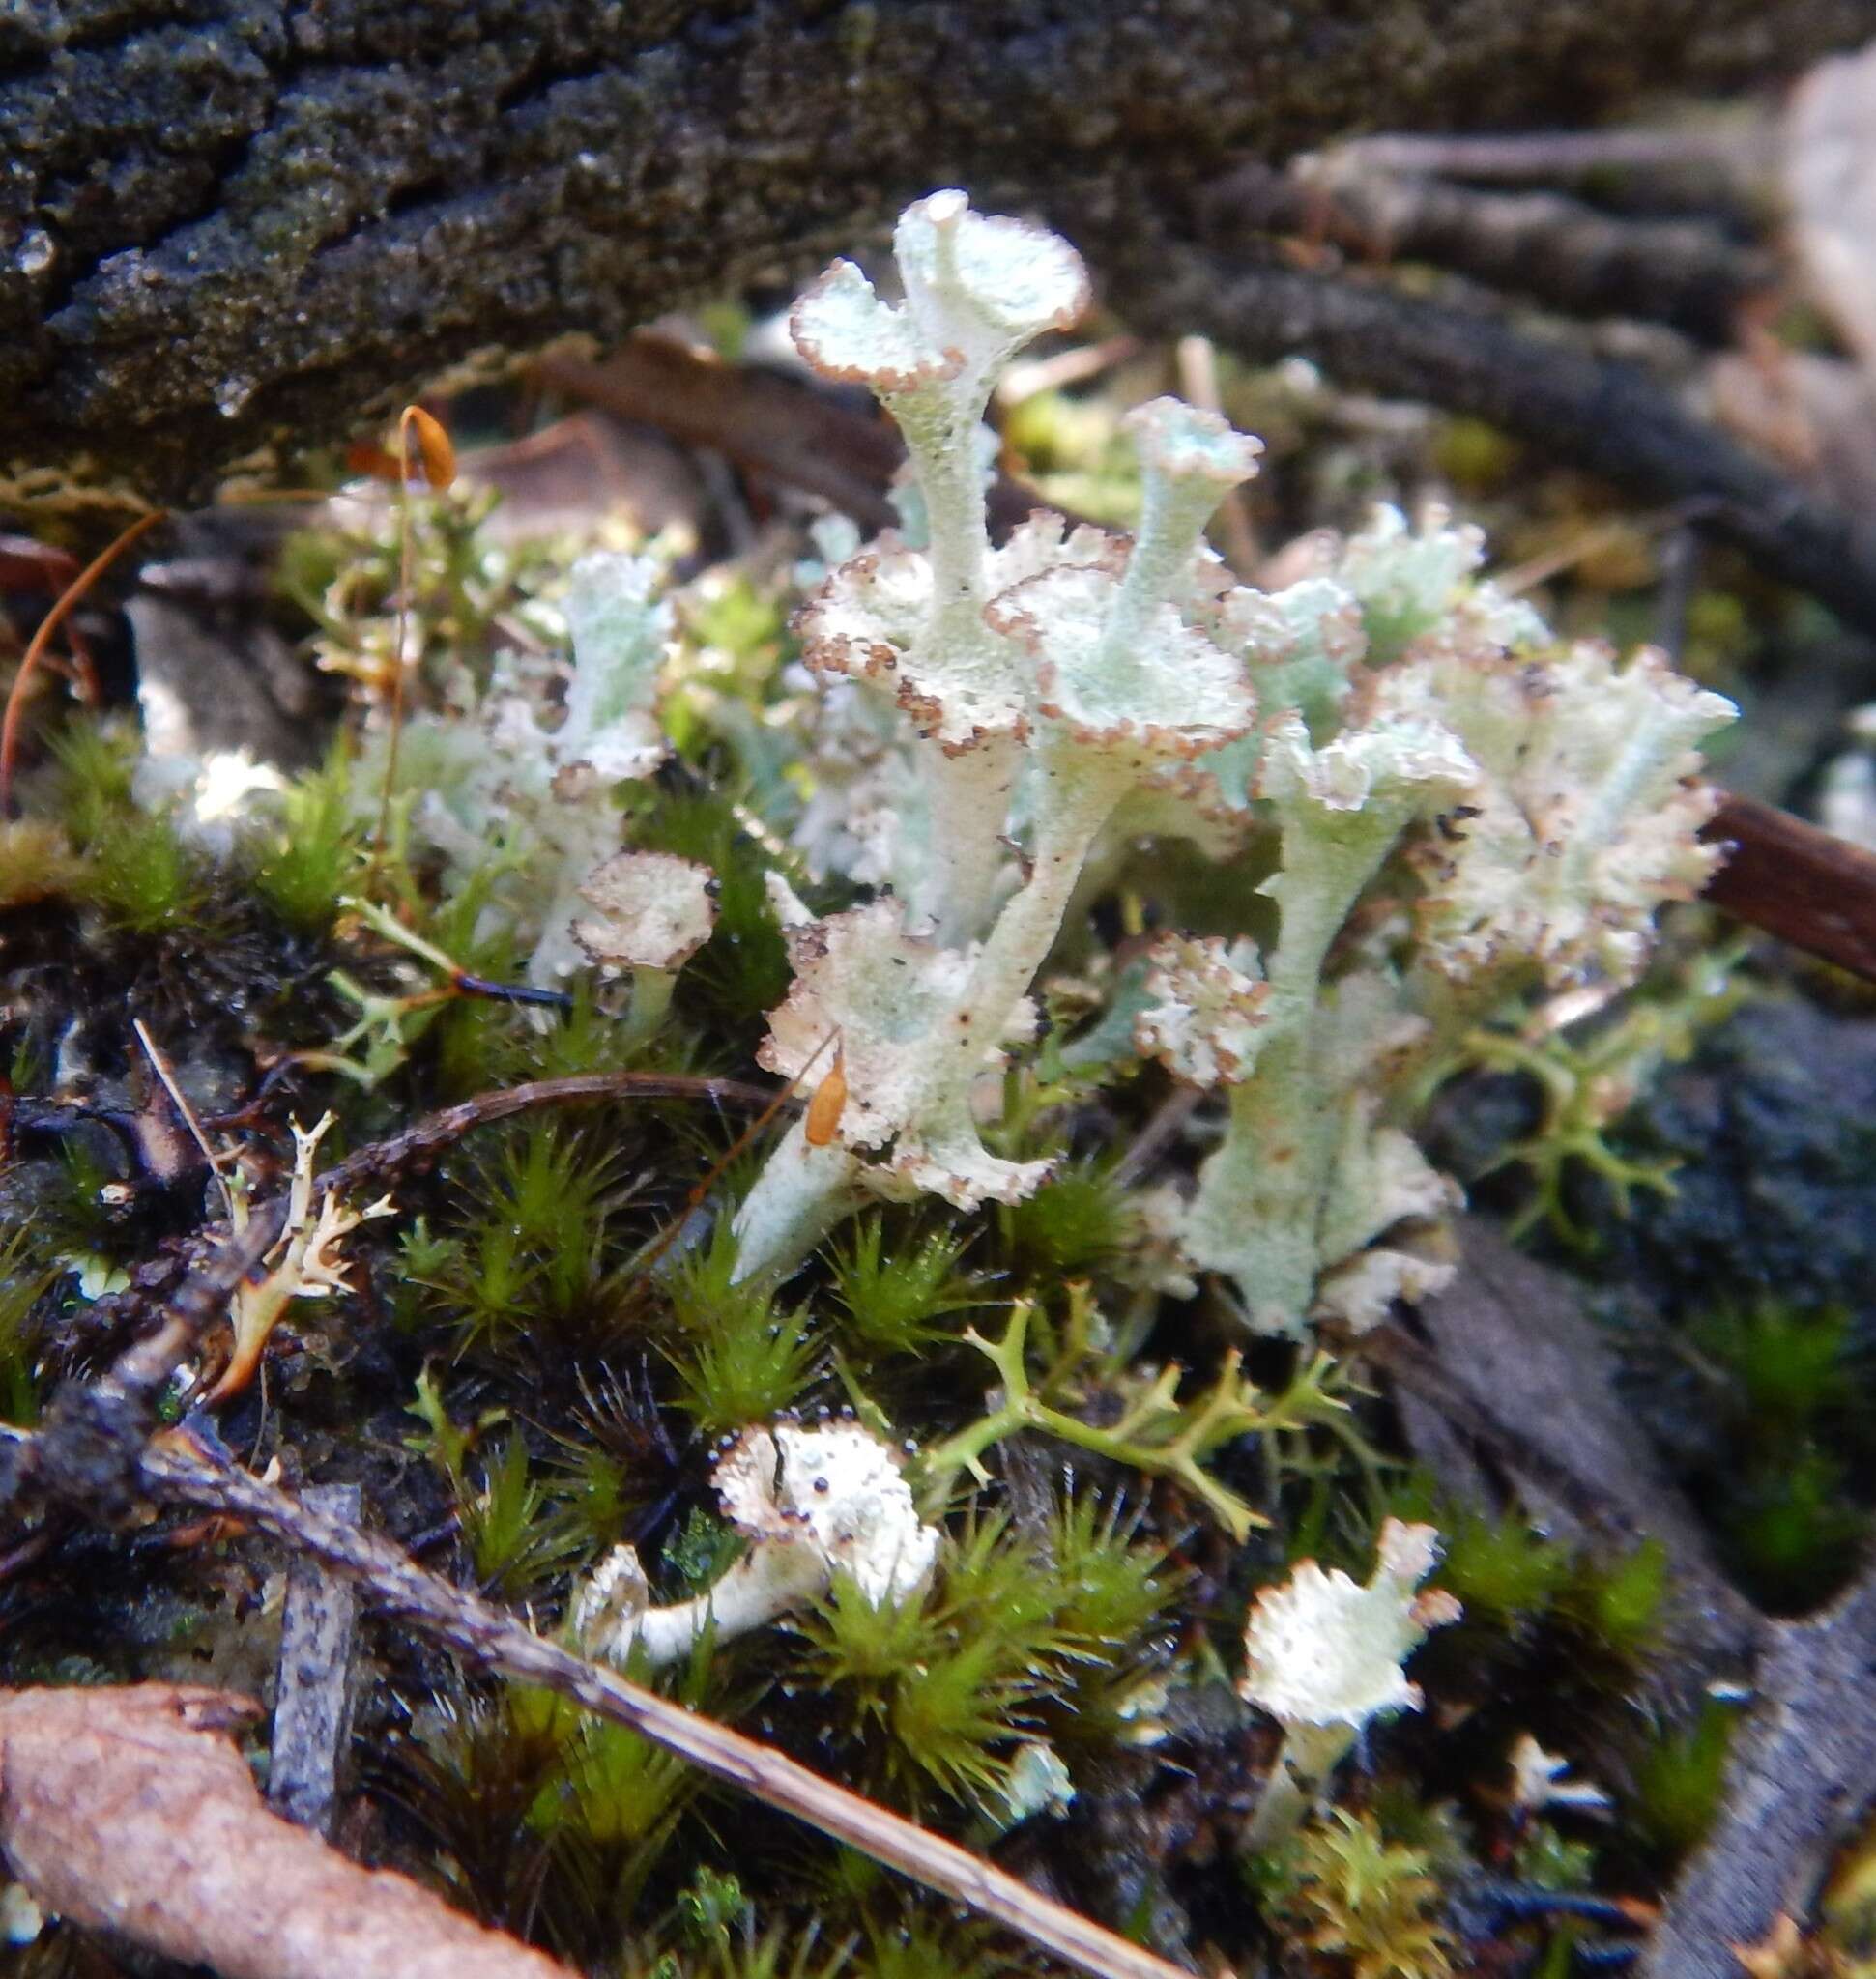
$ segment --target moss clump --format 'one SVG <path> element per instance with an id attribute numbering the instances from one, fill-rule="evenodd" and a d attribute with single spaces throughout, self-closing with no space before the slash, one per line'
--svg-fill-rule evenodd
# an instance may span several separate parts
<path id="1" fill-rule="evenodd" d="M 971 1240 L 963 1233 L 935 1230 L 919 1241 L 888 1241 L 886 1217 L 873 1216 L 860 1223 L 850 1243 L 833 1248 L 829 1263 L 834 1293 L 845 1312 L 841 1337 L 864 1355 L 916 1356 L 937 1341 L 954 1335 L 956 1329 L 939 1323 L 987 1303 L 990 1289 L 983 1279 L 960 1267 Z"/>
<path id="2" fill-rule="evenodd" d="M 668 1300 L 674 1334 L 663 1349 L 678 1383 L 678 1403 L 706 1436 L 727 1435 L 789 1410 L 814 1381 L 821 1354 L 804 1305 L 783 1308 L 772 1286 L 736 1278 L 736 1242 L 726 1219 L 719 1222 L 707 1246 L 677 1261 L 669 1272 Z"/>
<path id="3" fill-rule="evenodd" d="M 1854 1349 L 1851 1314 L 1841 1305 L 1808 1306 L 1772 1298 L 1743 1305 L 1723 1305 L 1694 1319 L 1687 1334 L 1710 1378 L 1710 1396 L 1726 1453 L 1724 1463 L 1700 1470 L 1698 1497 L 1717 1530 L 1728 1564 L 1753 1595 L 1779 1612 L 1800 1612 L 1818 1604 L 1844 1581 L 1869 1522 L 1869 1511 L 1851 1486 L 1872 1448 L 1867 1424 L 1870 1388 L 1865 1358 Z"/>
<path id="4" fill-rule="evenodd" d="M 1285 1868 L 1287 1886 L 1277 1898 L 1276 1908 L 1295 1925 L 1303 1942 L 1355 1979 L 1443 1979 L 1454 1970 L 1456 1940 L 1441 1916 L 1441 1892 L 1426 1850 L 1386 1842 L 1373 1817 L 1336 1810 L 1298 1838 Z"/>
<path id="5" fill-rule="evenodd" d="M 1097 1727 L 1111 1732 L 1113 1706 L 1143 1665 L 1150 1626 L 1171 1594 L 1157 1551 L 1140 1543 L 1126 1525 L 1089 1501 L 1060 1506 L 1046 1534 L 1025 1538 L 1000 1515 L 981 1516 L 946 1544 L 935 1583 L 921 1598 L 875 1607 L 844 1583 L 799 1625 L 804 1672 L 839 1703 L 844 1739 L 868 1776 L 904 1805 L 921 1807 L 933 1792 L 995 1814 L 1001 1806 L 1016 1747 L 1023 1738 L 1098 1737 Z"/>
<path id="6" fill-rule="evenodd" d="M 1685 1856 L 1705 1837 L 1721 1804 L 1726 1763 L 1738 1718 L 1737 1707 L 1709 1698 L 1687 1723 L 1660 1728 L 1634 1763 L 1632 1792 L 1624 1804 L 1625 1824 L 1649 1853 L 1671 1862 Z"/>

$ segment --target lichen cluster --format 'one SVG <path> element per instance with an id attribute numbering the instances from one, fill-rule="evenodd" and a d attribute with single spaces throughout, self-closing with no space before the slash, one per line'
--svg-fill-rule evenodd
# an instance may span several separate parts
<path id="1" fill-rule="evenodd" d="M 395 1530 L 580 1645 L 980 1848 L 1000 1847 L 1107 1919 L 1180 1956 L 1210 1936 L 1294 1972 L 1432 1978 L 1455 1967 L 1460 1928 L 1441 1908 L 1471 1860 L 1512 1854 L 1579 1880 L 1611 1795 L 1573 1777 L 1568 1707 L 1628 1693 L 1662 1600 L 1658 1552 L 1602 1562 L 1403 1478 L 1348 1349 L 1397 1308 L 1449 1282 L 1458 1190 L 1415 1135 L 1455 1073 L 1538 1060 L 1556 1116 L 1515 1159 L 1602 1162 L 1620 1077 L 1682 1045 L 1691 1018 L 1639 1017 L 1574 1058 L 1532 1016 L 1603 1004 L 1642 975 L 1661 905 L 1696 893 L 1711 868 L 1698 746 L 1733 710 L 1654 655 L 1562 639 L 1481 574 L 1481 538 L 1436 511 L 1314 540 L 1267 591 L 1240 579 L 1204 540 L 1216 504 L 1258 469 L 1258 443 L 1170 398 L 1129 415 L 1140 512 L 1132 535 L 1039 513 L 999 540 L 987 527 L 985 407 L 1015 353 L 1086 306 L 1086 275 L 1064 242 L 940 192 L 908 210 L 895 236 L 898 301 L 840 262 L 795 307 L 796 346 L 823 376 L 868 384 L 906 438 L 901 529 L 866 545 L 823 524 L 799 593 L 681 583 L 659 546 L 493 571 L 461 509 L 400 611 L 393 556 L 347 581 L 303 544 L 289 562 L 320 608 L 319 652 L 356 690 L 348 730 L 325 766 L 291 780 L 190 760 L 140 775 L 124 734 L 74 726 L 0 847 L 7 904 L 70 915 L 91 959 L 62 981 L 165 985 L 173 1073 L 217 1155 L 211 1176 L 165 1115 L 161 1187 L 245 1210 L 283 1158 L 298 1162 L 288 1229 L 172 1402 L 215 1409 L 230 1439 L 370 1475 Z M 397 1847 L 472 1907 L 600 1970 L 977 1972 L 1017 1960 L 873 1873 L 707 1794 L 669 1757 L 531 1692 L 475 1684 L 390 1646 L 361 1728 Z M 0 1392 L 23 1419 L 51 1372 L 82 1363 L 161 1215 L 119 1175 L 110 1128 L 153 1145 L 161 1104 L 79 1024 L 23 1029 L 13 1078 L 41 1121 L 25 1183 L 58 1211 L 0 1250 Z M 393 1134 L 425 1109 L 576 1073 L 612 1076 L 610 1104 L 476 1127 L 365 1198 L 315 1197 L 319 1162 Z M 1453 1739 L 1493 1783 L 1465 1813 L 1419 1803 L 1410 1755 Z M 1467 1673 L 1537 1672 L 1550 1715 L 1513 1724 Z M 173 979 L 208 928 L 240 996 Z M 1662 1737 L 1660 1829 L 1687 1799 Z M 765 1072 L 774 1112 L 732 1114 Z M 248 1105 L 227 1066 L 269 1078 Z"/>

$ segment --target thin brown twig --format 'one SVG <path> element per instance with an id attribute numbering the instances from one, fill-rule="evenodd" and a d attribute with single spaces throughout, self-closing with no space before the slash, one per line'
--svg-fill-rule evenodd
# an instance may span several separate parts
<path id="1" fill-rule="evenodd" d="M 200 1122 L 180 1087 L 170 1062 L 156 1043 L 141 1017 L 132 1019 L 132 1028 L 149 1062 L 182 1122 L 204 1157 L 217 1185 L 230 1219 L 235 1215 L 235 1202 L 223 1171 L 221 1156 L 211 1143 Z"/>
<path id="2" fill-rule="evenodd" d="M 1770 805 L 1728 792 L 1702 835 L 1728 846 L 1728 856 L 1707 887 L 1705 898 L 1724 910 L 1817 957 L 1870 980 L 1876 980 L 1876 855 Z"/>
<path id="3" fill-rule="evenodd" d="M 534 1111 L 628 1099 L 702 1099 L 758 1109 L 765 1116 L 799 1104 L 789 1088 L 770 1088 L 744 1081 L 704 1076 L 613 1071 L 538 1080 L 482 1094 L 425 1116 L 401 1133 L 358 1150 L 315 1178 L 315 1192 L 345 1190 L 380 1180 L 431 1157 L 476 1130 Z"/>
<path id="4" fill-rule="evenodd" d="M 624 1726 L 772 1806 L 963 1904 L 1099 1979 L 1183 1979 L 1171 1965 L 1038 1892 L 976 1855 L 807 1769 L 779 1752 L 542 1639 L 516 1617 L 419 1567 L 395 1546 L 321 1511 L 206 1451 L 180 1431 L 162 1437 L 143 1453 L 139 1477 L 152 1497 L 241 1518 L 293 1551 L 359 1582 L 384 1610 L 418 1626 L 484 1671 L 551 1689 L 603 1719 Z"/>
<path id="5" fill-rule="evenodd" d="M 0 721 L 0 818 L 12 815 L 12 789 L 28 685 L 54 634 L 108 566 L 168 514 L 158 508 L 132 522 L 63 590 L 35 632 L 16 670 Z"/>

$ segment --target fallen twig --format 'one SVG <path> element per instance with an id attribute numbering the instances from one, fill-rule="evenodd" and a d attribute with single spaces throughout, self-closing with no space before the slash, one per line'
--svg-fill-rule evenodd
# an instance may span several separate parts
<path id="1" fill-rule="evenodd" d="M 1176 1979 L 1177 1968 L 1048 1898 L 969 1851 L 815 1774 L 778 1752 L 542 1639 L 516 1617 L 416 1565 L 400 1549 L 243 1472 L 178 1432 L 161 1439 L 143 1453 L 138 1476 L 147 1494 L 159 1500 L 239 1517 L 283 1545 L 359 1582 L 379 1607 L 422 1629 L 481 1670 L 549 1688 L 606 1720 L 626 1726 L 765 1802 L 972 1908 L 1099 1979 Z"/>
<path id="2" fill-rule="evenodd" d="M 1772 575 L 1820 599 L 1849 624 L 1876 631 L 1876 531 L 1829 506 L 1688 413 L 1639 371 L 1523 335 L 1493 316 L 1409 297 L 1372 279 L 1328 278 L 1245 260 L 1164 232 L 1115 242 L 1107 259 L 1130 323 L 1170 335 L 1200 331 L 1255 361 L 1302 353 L 1345 383 L 1474 415 L 1540 445 L 1548 457 L 1595 472 L 1653 502 L 1693 504 L 1698 526 L 1743 549 Z"/>
<path id="3" fill-rule="evenodd" d="M 1326 241 L 1359 260 L 1419 259 L 1579 315 L 1621 314 L 1663 322 L 1709 344 L 1730 341 L 1742 303 L 1774 283 L 1777 266 L 1769 254 L 1736 245 L 1716 227 L 1693 220 L 1626 220 L 1552 191 L 1488 192 L 1435 178 L 1377 169 L 1362 143 L 1293 162 L 1286 171 L 1249 162 L 1206 193 L 1207 236 L 1215 245 L 1255 247 L 1255 235 L 1284 234 Z"/>
<path id="4" fill-rule="evenodd" d="M 133 1468 L 155 1420 L 158 1401 L 178 1365 L 210 1325 L 222 1316 L 239 1284 L 259 1265 L 278 1236 L 286 1216 L 285 1196 L 254 1208 L 243 1232 L 213 1245 L 169 1300 L 160 1325 L 123 1353 L 103 1377 L 90 1384 L 69 1383 L 52 1398 L 42 1430 L 27 1447 L 12 1442 L 0 1463 L 0 1505 L 12 1499 L 23 1483 L 99 1523 L 117 1524 L 129 1517 L 137 1501 Z"/>
<path id="5" fill-rule="evenodd" d="M 358 1594 L 351 1581 L 328 1571 L 316 1560 L 297 1559 L 289 1574 L 283 1618 L 268 1779 L 268 1800 L 281 1815 L 317 1833 L 330 1834 L 339 1767 L 349 1727 L 349 1698 Z M 363 1506 L 359 1486 L 349 1484 L 309 1487 L 303 1497 L 314 1508 L 356 1524 Z"/>
<path id="6" fill-rule="evenodd" d="M 1876 980 L 1876 856 L 1783 811 L 1749 798 L 1727 794 L 1704 833 L 1709 840 L 1730 844 L 1729 856 L 1707 886 L 1706 898 L 1728 912 L 1809 953 L 1870 980 Z"/>
<path id="7" fill-rule="evenodd" d="M 265 1807 L 246 1764 L 226 1733 L 254 1712 L 246 1701 L 210 1689 L 152 1684 L 127 1687 L 39 1689 L 0 1693 L 0 1851 L 43 1909 L 85 1926 L 112 1931 L 172 1958 L 211 1966 L 225 1979 L 571 1979 L 566 1967 L 511 1938 L 478 1925 L 400 1874 L 365 1870 Z"/>
<path id="8" fill-rule="evenodd" d="M 745 1081 L 701 1076 L 620 1071 L 573 1075 L 530 1082 L 477 1096 L 423 1117 L 405 1131 L 359 1150 L 315 1178 L 315 1192 L 348 1191 L 367 1184 L 375 1185 L 428 1159 L 475 1130 L 536 1111 L 629 1099 L 702 1100 L 754 1109 L 790 1109 L 801 1104 L 789 1092 Z"/>
<path id="9" fill-rule="evenodd" d="M 1802 1917 L 1807 1910 L 1832 1855 L 1861 1817 L 1876 1778 L 1876 1693 L 1870 1682 L 1871 1643 L 1876 1641 L 1876 1564 L 1831 1608 L 1806 1621 L 1774 1623 L 1757 1673 L 1757 1699 L 1728 1765 L 1720 1813 L 1712 1831 L 1683 1872 L 1642 1958 L 1638 1979 L 1737 1979 L 1743 1967 L 1735 1950 L 1769 1938 L 1780 1916 Z"/>

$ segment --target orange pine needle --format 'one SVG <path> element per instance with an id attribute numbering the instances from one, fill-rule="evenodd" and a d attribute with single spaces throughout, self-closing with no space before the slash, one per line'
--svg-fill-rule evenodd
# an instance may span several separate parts
<path id="1" fill-rule="evenodd" d="M 68 585 L 34 633 L 16 672 L 0 723 L 0 817 L 13 815 L 13 783 L 29 683 L 57 630 L 110 564 L 169 513 L 158 508 L 132 522 Z"/>

